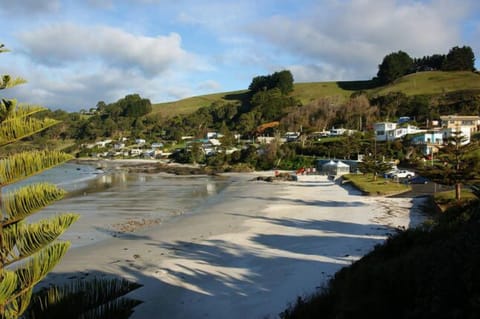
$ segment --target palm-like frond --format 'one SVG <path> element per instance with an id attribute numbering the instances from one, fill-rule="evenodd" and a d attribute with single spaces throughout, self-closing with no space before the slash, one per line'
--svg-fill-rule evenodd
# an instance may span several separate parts
<path id="1" fill-rule="evenodd" d="M 0 220 L 4 226 L 8 226 L 10 224 L 15 223 L 31 215 L 41 209 L 63 198 L 66 192 L 55 185 L 47 183 L 38 183 L 25 186 L 15 190 L 4 195 L 2 206 L 2 210 L 4 214 L 4 221 Z"/>
<path id="2" fill-rule="evenodd" d="M 29 136 L 33 135 L 42 131 L 54 125 L 59 123 L 59 121 L 52 119 L 47 118 L 43 119 L 38 119 L 30 117 L 16 117 L 11 119 L 7 119 L 0 123 L 0 146 L 6 145 L 12 143 Z"/>
<path id="3" fill-rule="evenodd" d="M 35 105 L 23 104 L 19 104 L 16 99 L 3 99 L 0 105 L 0 114 L 3 115 L 4 120 L 14 119 L 16 117 L 26 117 L 34 114 L 39 112 L 47 110 L 46 108 L 41 106 Z"/>
<path id="4" fill-rule="evenodd" d="M 9 270 L 3 269 L 1 270 L 0 271 L 0 278 L 2 279 L 0 282 L 0 304 L 5 304 L 6 300 L 13 294 L 17 286 L 17 278 L 14 272 Z"/>
<path id="5" fill-rule="evenodd" d="M 0 319 L 14 319 L 19 318 L 28 306 L 30 301 L 34 285 L 47 275 L 65 254 L 70 244 L 56 241 L 59 236 L 79 217 L 74 214 L 66 214 L 31 224 L 27 224 L 24 219 L 35 212 L 63 196 L 63 192 L 53 186 L 28 186 L 6 194 L 1 190 L 4 186 L 21 180 L 67 161 L 73 157 L 57 151 L 33 151 L 4 156 L 0 161 L 0 315 Z M 45 109 L 37 106 L 19 105 L 15 99 L 0 99 L 0 147 L 9 144 L 42 131 L 59 122 L 46 118 L 42 119 L 31 116 Z M 0 90 L 9 88 L 25 82 L 25 80 L 7 75 L 0 75 Z M 8 51 L 3 44 L 0 44 L 0 53 Z"/>
<path id="6" fill-rule="evenodd" d="M 2 75 L 0 81 L 0 89 L 4 89 L 13 87 L 21 84 L 26 83 L 26 80 L 22 78 L 19 77 L 13 78 L 9 75 Z"/>
<path id="7" fill-rule="evenodd" d="M 138 284 L 130 282 L 124 279 L 120 280 L 115 278 L 110 279 L 102 278 L 95 278 L 88 281 L 82 280 L 78 280 L 62 286 L 54 286 L 39 292 L 34 295 L 30 309 L 26 312 L 26 318 L 45 319 L 62 319 L 66 317 L 70 317 L 93 318 L 98 319 L 105 318 L 128 318 L 133 308 L 140 303 L 139 301 L 121 297 L 132 291 L 142 286 Z"/>
<path id="8" fill-rule="evenodd" d="M 20 223 L 11 225 L 4 229 L 4 235 L 5 247 L 9 248 L 8 254 L 4 256 L 4 265 L 6 266 L 31 256 L 50 244 L 54 241 L 80 217 L 76 214 L 62 214 L 48 219 L 42 220 L 35 223 L 29 224 Z"/>
<path id="9" fill-rule="evenodd" d="M 49 273 L 65 254 L 71 244 L 67 242 L 56 242 L 41 251 L 33 256 L 24 264 L 19 268 L 14 271 L 17 278 L 17 290 L 7 298 L 5 309 L 6 318 L 15 318 L 25 311 L 30 301 L 33 287 Z"/>
<path id="10" fill-rule="evenodd" d="M 58 151 L 33 151 L 29 152 L 24 152 L 12 155 L 7 158 L 0 160 L 0 186 L 4 186 L 18 181 L 41 172 L 45 170 L 63 163 L 73 158 L 72 156 Z"/>

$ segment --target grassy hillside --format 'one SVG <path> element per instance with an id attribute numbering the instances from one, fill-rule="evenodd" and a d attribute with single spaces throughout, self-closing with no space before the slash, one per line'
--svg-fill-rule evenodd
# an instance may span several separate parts
<path id="1" fill-rule="evenodd" d="M 422 72 L 408 75 L 397 80 L 393 84 L 370 90 L 369 92 L 376 95 L 384 95 L 390 92 L 400 91 L 410 96 L 415 95 L 432 95 L 464 90 L 480 90 L 480 76 L 478 73 L 468 72 L 450 72 L 433 71 L 429 72 Z"/>
<path id="2" fill-rule="evenodd" d="M 192 97 L 172 102 L 158 103 L 152 105 L 153 109 L 152 113 L 154 114 L 158 113 L 166 117 L 183 114 L 188 114 L 192 113 L 199 108 L 206 106 L 208 106 L 214 102 L 225 102 L 240 103 L 245 94 L 248 90 L 239 91 L 225 92 L 205 95 Z"/>
<path id="3" fill-rule="evenodd" d="M 392 84 L 386 86 L 376 87 L 374 81 L 351 81 L 296 83 L 292 95 L 300 100 L 302 104 L 306 104 L 320 97 L 337 97 L 341 99 L 348 98 L 353 92 L 362 90 L 374 95 L 385 95 L 391 92 L 396 92 L 400 91 L 409 96 L 416 95 L 432 95 L 463 90 L 478 90 L 480 93 L 480 76 L 478 73 L 466 72 L 450 72 L 433 71 L 411 74 L 399 79 Z M 163 116 L 168 117 L 180 114 L 189 114 L 201 107 L 208 106 L 214 102 L 222 102 L 241 103 L 247 96 L 246 94 L 247 90 L 225 92 L 199 96 L 183 99 L 178 101 L 154 104 L 153 107 L 153 114 L 158 113 Z"/>

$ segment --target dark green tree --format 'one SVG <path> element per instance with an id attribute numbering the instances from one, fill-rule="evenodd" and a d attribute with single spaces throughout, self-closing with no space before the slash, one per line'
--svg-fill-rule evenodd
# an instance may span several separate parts
<path id="1" fill-rule="evenodd" d="M 287 94 L 293 92 L 294 88 L 293 84 L 294 80 L 293 76 L 291 72 L 287 70 L 283 70 L 283 71 L 273 73 L 271 77 L 271 84 L 272 88 L 279 88 L 282 93 L 283 94 Z"/>
<path id="2" fill-rule="evenodd" d="M 378 159 L 375 155 L 365 155 L 363 159 L 358 165 L 358 169 L 364 174 L 372 174 L 373 176 L 373 180 L 376 181 L 378 176 L 382 176 L 387 172 L 392 169 L 392 165 L 391 164 Z"/>
<path id="3" fill-rule="evenodd" d="M 418 58 L 414 59 L 415 70 L 418 71 L 440 70 L 441 70 L 445 61 L 446 57 L 447 56 L 439 54 L 435 54 L 431 56 L 425 56 L 421 58 Z"/>
<path id="4" fill-rule="evenodd" d="M 382 62 L 379 66 L 377 76 L 381 83 L 387 84 L 392 82 L 397 79 L 411 72 L 413 67 L 413 61 L 411 57 L 406 53 L 402 51 L 397 52 L 388 54 L 389 55 L 385 56 Z"/>
<path id="5" fill-rule="evenodd" d="M 143 116 L 151 112 L 152 108 L 151 103 L 149 99 L 142 98 L 137 94 L 128 95 L 116 102 L 123 110 L 123 115 L 127 117 L 138 117 Z"/>
<path id="6" fill-rule="evenodd" d="M 248 88 L 252 95 L 260 91 L 263 91 L 268 89 L 268 77 L 266 76 L 257 76 L 253 78 L 251 83 Z"/>
<path id="7" fill-rule="evenodd" d="M 479 172 L 479 159 L 473 151 L 478 148 L 478 144 L 473 142 L 465 144 L 465 138 L 460 130 L 452 132 L 451 138 L 448 138 L 448 143 L 445 147 L 441 149 L 437 157 L 437 161 L 431 166 L 427 165 L 419 169 L 420 174 L 424 175 L 433 181 L 444 185 L 455 186 L 455 197 L 458 202 L 461 198 L 461 190 L 462 184 L 478 180 Z"/>
<path id="8" fill-rule="evenodd" d="M 294 81 L 292 73 L 288 70 L 284 70 L 282 71 L 276 72 L 270 75 L 262 76 L 258 76 L 254 77 L 248 88 L 252 96 L 253 95 L 258 92 L 270 90 L 275 88 L 279 89 L 281 93 L 285 95 L 293 91 L 294 87 L 293 85 Z"/>
<path id="9" fill-rule="evenodd" d="M 472 48 L 468 46 L 459 47 L 457 46 L 451 49 L 447 55 L 442 69 L 446 71 L 474 71 L 475 69 L 474 65 L 475 61 L 475 57 Z"/>

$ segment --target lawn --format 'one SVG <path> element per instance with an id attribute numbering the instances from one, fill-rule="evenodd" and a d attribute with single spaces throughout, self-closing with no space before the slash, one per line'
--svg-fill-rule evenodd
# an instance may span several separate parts
<path id="1" fill-rule="evenodd" d="M 434 200 L 441 210 L 444 211 L 450 207 L 460 204 L 465 204 L 477 200 L 477 198 L 472 191 L 468 188 L 462 188 L 461 193 L 461 197 L 460 202 L 457 202 L 455 198 L 455 190 L 446 191 L 437 193 L 434 196 Z"/>
<path id="2" fill-rule="evenodd" d="M 392 195 L 401 193 L 406 192 L 411 190 L 411 186 L 380 177 L 377 177 L 377 179 L 375 182 L 372 174 L 349 174 L 343 176 L 344 179 L 351 182 L 353 185 L 367 195 L 376 196 L 381 196 Z"/>

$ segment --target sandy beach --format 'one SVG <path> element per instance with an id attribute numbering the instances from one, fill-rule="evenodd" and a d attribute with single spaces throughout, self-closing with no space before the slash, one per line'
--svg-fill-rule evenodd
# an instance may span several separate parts
<path id="1" fill-rule="evenodd" d="M 144 302 L 135 309 L 131 318 L 274 318 L 299 296 L 309 294 L 322 287 L 337 270 L 361 257 L 399 228 L 415 226 L 423 220 L 419 207 L 423 199 L 365 197 L 349 186 L 342 186 L 322 176 L 305 177 L 296 182 L 277 182 L 271 183 L 250 181 L 256 176 L 269 173 L 229 174 L 231 182 L 215 199 L 203 205 L 200 211 L 163 222 L 148 224 L 92 244 L 71 249 L 46 282 L 61 282 L 74 278 L 85 278 L 93 276 L 121 276 L 142 284 L 142 287 L 129 295 Z M 89 202 L 92 206 L 96 199 L 93 195 Z"/>

